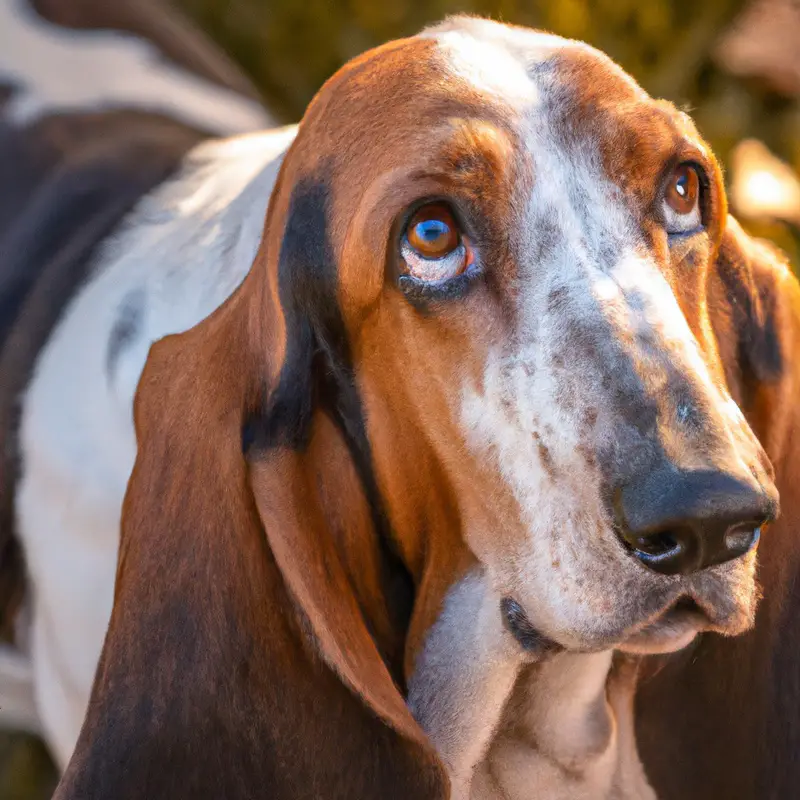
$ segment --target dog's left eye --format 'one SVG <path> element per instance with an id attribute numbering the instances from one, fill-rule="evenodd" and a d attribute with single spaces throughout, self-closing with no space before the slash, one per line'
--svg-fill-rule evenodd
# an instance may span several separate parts
<path id="1" fill-rule="evenodd" d="M 691 164 L 685 163 L 679 165 L 672 173 L 666 186 L 663 202 L 663 211 L 667 234 L 679 234 L 692 232 L 701 227 L 701 211 L 700 207 L 701 187 L 700 179 L 697 168 Z"/>
<path id="2" fill-rule="evenodd" d="M 422 207 L 414 213 L 407 224 L 401 245 L 401 253 L 411 276 L 426 282 L 442 281 L 457 276 L 464 272 L 471 262 L 472 254 L 470 244 L 462 234 L 450 209 L 444 203 L 432 203 Z"/>

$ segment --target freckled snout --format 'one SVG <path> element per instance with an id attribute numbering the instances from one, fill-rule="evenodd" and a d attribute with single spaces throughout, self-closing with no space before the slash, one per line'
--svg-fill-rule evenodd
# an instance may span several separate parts
<path id="1" fill-rule="evenodd" d="M 614 515 L 618 534 L 639 561 L 648 568 L 662 574 L 689 574 L 743 556 L 756 546 L 763 525 L 776 517 L 778 508 L 777 492 L 772 484 L 760 486 L 750 476 L 738 475 L 726 470 L 682 470 L 667 462 L 660 467 L 616 490 L 614 498 Z"/>

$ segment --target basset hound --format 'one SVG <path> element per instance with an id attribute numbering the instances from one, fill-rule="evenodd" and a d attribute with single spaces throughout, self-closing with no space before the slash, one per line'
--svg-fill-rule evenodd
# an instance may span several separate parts
<path id="1" fill-rule="evenodd" d="M 324 85 L 297 128 L 203 145 L 129 215 L 40 358 L 21 437 L 47 450 L 53 402 L 105 424 L 135 394 L 136 459 L 125 496 L 113 606 L 83 726 L 55 798 L 420 798 L 466 800 L 785 797 L 800 778 L 795 652 L 798 557 L 792 484 L 799 476 L 794 359 L 800 333 L 800 290 L 781 254 L 749 238 L 728 214 L 720 167 L 687 115 L 651 97 L 605 55 L 585 45 L 529 30 L 461 16 L 355 58 Z M 212 279 L 233 292 L 207 319 L 151 348 L 150 309 Z M 23 481 L 20 503 L 43 514 L 47 462 Z M 138 298 L 138 323 L 103 371 L 128 298 Z M 55 375 L 88 364 L 66 399 Z M 90 558 L 72 560 L 79 586 L 95 575 Z M 64 526 L 71 538 L 103 534 Z"/>

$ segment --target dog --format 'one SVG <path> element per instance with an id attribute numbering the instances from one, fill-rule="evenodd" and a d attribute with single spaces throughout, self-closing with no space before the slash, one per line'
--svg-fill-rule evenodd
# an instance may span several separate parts
<path id="1" fill-rule="evenodd" d="M 137 451 L 122 510 L 121 543 L 108 631 L 98 602 L 94 630 L 104 640 L 86 716 L 55 798 L 198 797 L 552 798 L 765 796 L 794 778 L 795 760 L 775 730 L 792 730 L 790 680 L 794 514 L 786 492 L 795 470 L 793 351 L 799 316 L 797 284 L 781 255 L 748 237 L 728 215 L 720 168 L 686 114 L 650 97 L 608 57 L 579 42 L 477 19 L 457 18 L 355 58 L 325 84 L 297 128 L 199 145 L 127 215 L 39 355 L 22 407 L 17 520 L 34 586 L 32 606 L 60 607 L 76 582 L 109 581 L 119 508 L 98 492 L 83 510 L 74 483 L 58 504 L 44 505 L 54 463 L 74 468 L 82 448 L 46 431 L 84 433 L 67 415 L 79 408 L 104 433 L 115 413 L 124 432 L 133 401 Z M 52 545 L 55 527 L 35 524 L 46 513 L 59 513 L 71 563 Z M 110 456 L 101 478 L 131 466 L 97 436 L 90 450 Z M 734 712 L 754 721 L 723 740 L 710 734 Z M 82 360 L 86 366 L 67 397 L 63 388 Z M 687 737 L 683 719 L 708 721 Z M 92 563 L 102 540 L 112 558 Z M 77 542 L 96 531 L 79 562 Z M 77 691 L 72 719 L 84 720 Z"/>

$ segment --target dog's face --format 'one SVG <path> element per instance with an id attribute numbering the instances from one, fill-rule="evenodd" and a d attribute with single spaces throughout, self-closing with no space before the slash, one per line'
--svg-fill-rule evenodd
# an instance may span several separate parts
<path id="1" fill-rule="evenodd" d="M 757 529 L 778 510 L 768 461 L 727 386 L 709 295 L 727 212 L 719 167 L 689 119 L 666 102 L 654 101 L 604 55 L 584 45 L 528 30 L 463 19 L 367 54 L 335 76 L 311 106 L 286 167 L 325 176 L 329 247 L 338 267 L 338 290 L 380 488 L 402 552 L 413 572 L 419 569 L 430 509 L 439 504 L 517 616 L 543 636 L 575 650 L 619 646 L 643 652 L 682 647 L 701 628 L 736 634 L 751 625 L 756 602 L 754 570 Z"/>

